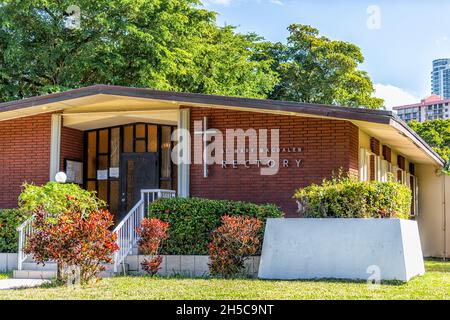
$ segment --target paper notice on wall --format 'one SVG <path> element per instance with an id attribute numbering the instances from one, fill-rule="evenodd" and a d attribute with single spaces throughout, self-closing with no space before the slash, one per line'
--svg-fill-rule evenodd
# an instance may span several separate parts
<path id="1" fill-rule="evenodd" d="M 108 170 L 97 170 L 97 180 L 107 180 L 108 178 Z"/>
<path id="2" fill-rule="evenodd" d="M 119 168 L 117 167 L 112 167 L 110 168 L 109 169 L 109 176 L 112 178 L 119 178 Z"/>

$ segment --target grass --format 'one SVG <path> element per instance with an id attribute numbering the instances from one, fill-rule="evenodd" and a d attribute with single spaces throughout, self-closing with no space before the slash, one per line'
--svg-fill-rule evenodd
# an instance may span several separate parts
<path id="1" fill-rule="evenodd" d="M 12 272 L 8 273 L 0 273 L 0 280 L 5 279 L 7 279 L 11 277 L 12 276 Z"/>
<path id="2" fill-rule="evenodd" d="M 277 281 L 245 279 L 235 279 L 231 280 L 215 279 L 160 278 L 152 278 L 144 276 L 126 276 L 103 279 L 99 283 L 79 288 L 69 288 L 52 284 L 30 289 L 6 290 L 0 291 L 0 299 L 160 299 L 237 299 L 241 300 L 250 299 L 415 299 L 450 299 L 450 262 L 427 260 L 426 265 L 427 273 L 421 277 L 414 278 L 409 283 L 393 282 L 384 283 L 376 288 L 369 288 L 365 282 L 359 282 L 340 280 L 294 281 Z"/>

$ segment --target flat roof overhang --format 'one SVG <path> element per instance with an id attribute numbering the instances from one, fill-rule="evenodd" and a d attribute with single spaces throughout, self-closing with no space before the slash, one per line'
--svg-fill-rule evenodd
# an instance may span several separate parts
<path id="1" fill-rule="evenodd" d="M 445 165 L 444 160 L 410 128 L 391 111 L 344 107 L 329 105 L 311 104 L 271 100 L 255 99 L 155 90 L 117 86 L 101 85 L 96 85 L 63 92 L 3 103 L 0 103 L 0 121 L 28 116 L 41 113 L 61 111 L 65 118 L 65 125 L 85 130 L 94 125 L 99 125 L 93 120 L 97 117 L 104 120 L 109 117 L 114 118 L 119 122 L 128 119 L 137 119 L 142 118 L 143 110 L 150 114 L 146 118 L 161 118 L 161 114 L 165 114 L 165 121 L 173 123 L 179 108 L 183 106 L 189 106 L 213 108 L 221 108 L 246 111 L 320 118 L 327 118 L 350 121 L 372 136 L 382 141 L 415 162 L 433 164 L 441 167 Z M 92 125 L 81 125 L 90 121 Z"/>

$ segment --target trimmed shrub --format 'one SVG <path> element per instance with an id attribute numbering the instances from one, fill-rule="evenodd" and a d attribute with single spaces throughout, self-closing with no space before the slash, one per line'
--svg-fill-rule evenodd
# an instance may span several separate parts
<path id="1" fill-rule="evenodd" d="M 168 238 L 167 237 L 168 223 L 155 218 L 145 218 L 142 222 L 140 227 L 137 228 L 137 232 L 140 238 L 138 243 L 139 245 L 139 249 L 146 255 L 150 255 L 154 256 L 150 259 L 145 259 L 141 264 L 144 270 L 152 276 L 156 274 L 160 268 L 160 265 L 162 261 L 162 258 L 159 254 L 159 249 L 162 241 Z"/>
<path id="2" fill-rule="evenodd" d="M 208 264 L 211 275 L 216 276 L 228 277 L 239 274 L 243 271 L 245 260 L 250 256 L 256 253 L 260 246 L 259 234 L 262 228 L 262 223 L 259 219 L 240 216 L 222 216 L 222 225 L 212 233 L 212 240 L 208 246 L 211 262 Z"/>
<path id="3" fill-rule="evenodd" d="M 25 219 L 25 216 L 22 210 L 16 209 L 0 209 L 0 253 L 14 253 L 18 251 L 18 234 L 17 229 Z"/>
<path id="4" fill-rule="evenodd" d="M 405 185 L 392 181 L 385 182 L 373 181 L 367 181 L 363 182 L 354 177 L 338 177 L 330 180 L 324 180 L 321 185 L 313 184 L 304 188 L 300 189 L 295 193 L 294 198 L 298 199 L 300 209 L 300 213 L 303 217 L 320 218 L 397 218 L 408 219 L 410 214 L 411 198 L 411 190 Z"/>
<path id="5" fill-rule="evenodd" d="M 34 259 L 38 263 L 43 264 L 47 261 L 54 261 L 58 263 L 58 280 L 65 280 L 68 275 L 64 270 L 68 268 L 75 268 L 79 271 L 80 283 L 86 283 L 96 278 L 99 272 L 105 269 L 102 263 L 112 263 L 112 254 L 119 249 L 116 243 L 117 235 L 109 230 L 113 223 L 112 215 L 107 211 L 103 210 L 93 211 L 88 214 L 82 213 L 81 209 L 75 203 L 67 210 L 51 217 L 48 217 L 48 213 L 44 211 L 43 207 L 38 208 L 33 214 L 34 219 L 33 224 L 35 231 L 31 236 L 24 250 L 28 254 L 32 254 Z"/>
<path id="6" fill-rule="evenodd" d="M 39 208 L 50 214 L 58 214 L 63 212 L 69 208 L 75 202 L 81 211 L 82 212 L 86 212 L 95 211 L 101 208 L 106 208 L 106 203 L 98 198 L 96 196 L 95 192 L 84 190 L 79 185 L 69 183 L 65 184 L 54 182 L 49 182 L 44 185 L 38 186 L 31 184 L 24 184 L 22 192 L 19 197 L 19 206 L 22 210 L 30 215 Z"/>
<path id="7" fill-rule="evenodd" d="M 162 254 L 208 255 L 208 246 L 212 231 L 221 226 L 221 219 L 222 215 L 252 217 L 257 218 L 264 223 L 267 218 L 272 218 L 283 217 L 283 213 L 277 206 L 269 204 L 263 205 L 258 205 L 244 202 L 223 200 L 213 200 L 198 198 L 170 198 L 166 199 L 158 199 L 149 206 L 149 216 L 169 222 L 169 231 L 170 236 L 164 243 L 161 250 Z M 264 228 L 261 228 L 259 236 L 262 241 Z"/>

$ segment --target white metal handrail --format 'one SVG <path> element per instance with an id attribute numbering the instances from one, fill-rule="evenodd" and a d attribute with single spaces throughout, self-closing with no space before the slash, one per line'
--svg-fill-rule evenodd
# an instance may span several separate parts
<path id="1" fill-rule="evenodd" d="M 148 189 L 144 190 L 141 190 L 141 198 L 136 204 L 117 226 L 114 231 L 117 235 L 117 244 L 120 249 L 114 253 L 114 271 L 116 274 L 121 263 L 123 263 L 126 257 L 132 250 L 134 245 L 137 243 L 138 239 L 137 229 L 140 225 L 145 216 L 145 211 L 149 204 L 159 198 L 170 198 L 175 197 L 176 193 L 172 190 L 156 189 Z"/>
<path id="2" fill-rule="evenodd" d="M 25 254 L 24 249 L 30 236 L 33 234 L 33 220 L 34 222 L 33 216 L 22 223 L 17 229 L 18 233 L 19 233 L 18 238 L 18 270 L 22 270 L 23 262 L 26 261 L 29 255 Z"/>

